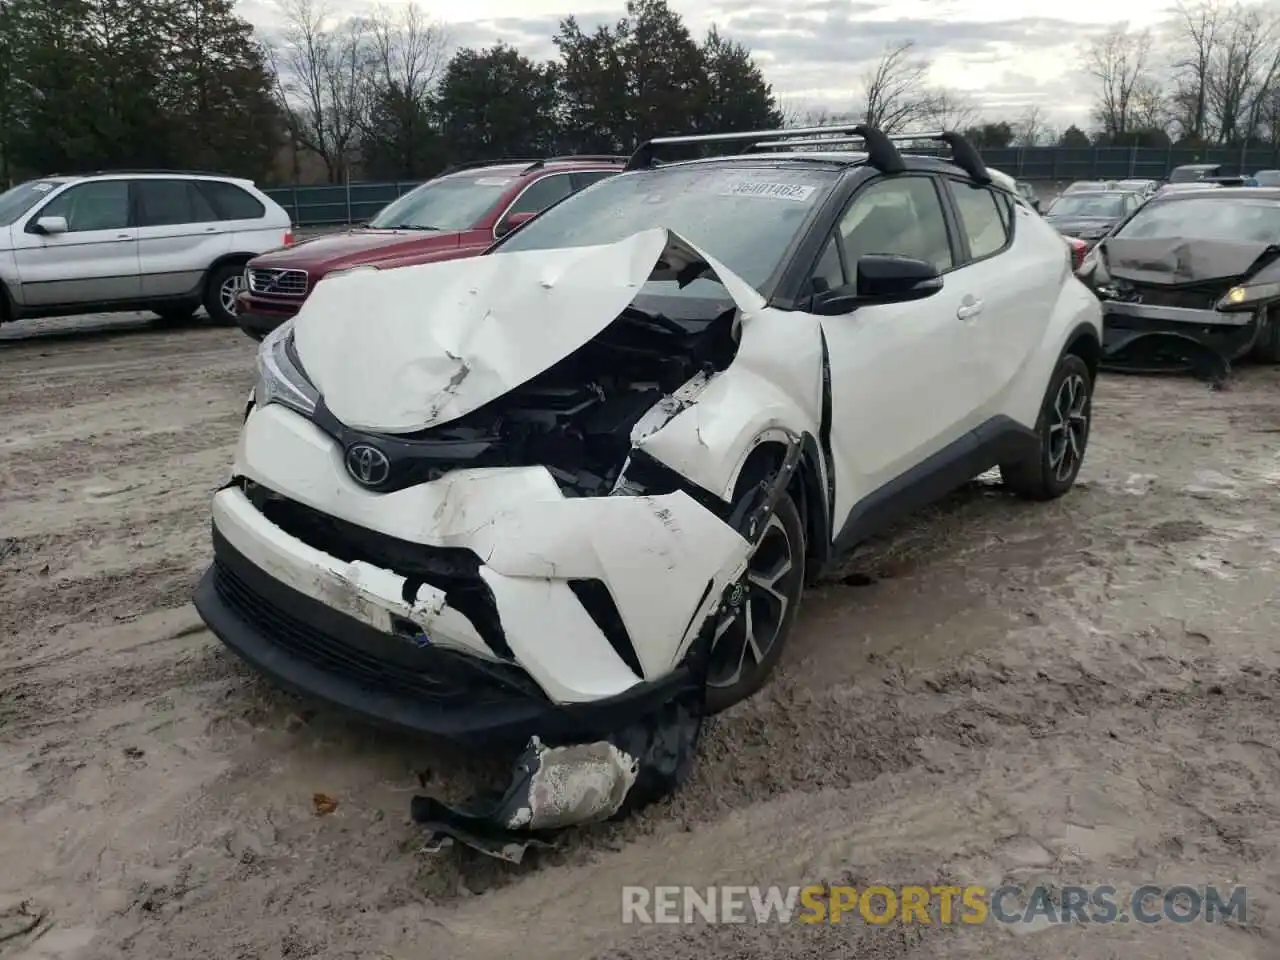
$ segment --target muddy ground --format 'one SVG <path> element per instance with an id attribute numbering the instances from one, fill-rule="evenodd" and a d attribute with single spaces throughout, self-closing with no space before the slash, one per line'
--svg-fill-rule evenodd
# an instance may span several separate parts
<path id="1" fill-rule="evenodd" d="M 1183 379 L 1105 379 L 1099 388 L 1094 439 L 1078 489 L 1055 505 L 1028 506 L 978 486 L 853 560 L 850 579 L 811 591 L 780 675 L 763 694 L 713 723 L 693 780 L 676 797 L 625 823 L 591 828 L 514 868 L 458 850 L 429 855 L 407 812 L 420 783 L 455 799 L 501 767 L 384 733 L 276 691 L 223 652 L 188 602 L 208 555 L 208 498 L 225 477 L 251 375 L 252 344 L 233 329 L 158 330 L 125 321 L 85 334 L 85 322 L 57 321 L 0 330 L 0 956 L 42 958 L 271 958 L 848 957 L 871 958 L 1276 957 L 1280 851 L 1280 580 L 1280 369 L 1242 369 L 1223 393 Z M 622 884 L 844 883 L 1248 884 L 1248 914 L 1243 923 L 1047 928 L 1020 935 L 1000 926 L 710 926 L 642 928 L 619 923 Z M 326 817 L 312 808 L 318 790 L 339 802 Z"/>

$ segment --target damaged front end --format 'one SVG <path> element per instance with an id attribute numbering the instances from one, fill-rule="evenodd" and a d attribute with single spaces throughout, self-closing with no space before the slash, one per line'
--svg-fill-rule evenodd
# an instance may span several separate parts
<path id="1" fill-rule="evenodd" d="M 701 730 L 707 665 L 715 638 L 741 611 L 748 558 L 800 462 L 801 432 L 772 422 L 787 451 L 776 467 L 734 498 L 690 480 L 646 446 L 688 415 L 741 355 L 745 328 L 764 308 L 764 300 L 738 277 L 673 233 L 656 229 L 604 247 L 505 255 L 324 281 L 307 301 L 294 329 L 283 327 L 262 344 L 259 381 L 237 450 L 234 478 L 214 501 L 215 562 L 197 590 L 196 605 L 215 633 L 237 654 L 285 686 L 336 702 L 380 722 L 475 744 L 528 744 L 507 793 L 457 809 L 420 799 L 414 815 L 434 832 L 512 859 L 550 828 L 622 814 L 672 789 L 685 777 Z M 646 292 L 655 284 L 715 286 L 706 296 L 661 297 Z M 372 302 L 381 314 L 367 325 L 345 322 Z M 429 278 L 431 311 L 420 309 Z"/>
<path id="2" fill-rule="evenodd" d="M 1280 246 L 1251 242 L 1111 237 L 1102 241 L 1086 258 L 1076 274 L 1089 285 L 1102 303 L 1104 323 L 1103 369 L 1139 373 L 1190 372 L 1209 382 L 1221 382 L 1229 375 L 1231 365 L 1251 352 L 1270 319 L 1270 310 L 1280 295 Z"/>

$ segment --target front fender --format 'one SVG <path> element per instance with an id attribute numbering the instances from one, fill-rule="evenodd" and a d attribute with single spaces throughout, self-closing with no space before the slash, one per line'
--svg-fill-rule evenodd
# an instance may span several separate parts
<path id="1" fill-rule="evenodd" d="M 723 500 L 731 499 L 738 476 L 750 452 L 760 443 L 774 438 L 788 444 L 797 435 L 819 436 L 822 406 L 822 335 L 816 318 L 806 314 L 765 308 L 743 315 L 738 352 L 729 367 L 709 381 L 689 405 L 658 430 L 638 441 L 637 448 Z"/>

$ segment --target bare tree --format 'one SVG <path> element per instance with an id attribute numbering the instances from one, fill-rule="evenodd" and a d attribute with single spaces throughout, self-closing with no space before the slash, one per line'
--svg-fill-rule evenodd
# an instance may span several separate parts
<path id="1" fill-rule="evenodd" d="M 1213 58 L 1222 12 L 1217 0 L 1201 0 L 1193 6 L 1180 2 L 1177 9 L 1177 21 L 1179 55 L 1172 64 L 1176 83 L 1173 101 L 1176 113 L 1175 119 L 1182 135 L 1202 139 L 1208 136 L 1208 90 L 1213 62 Z"/>
<path id="2" fill-rule="evenodd" d="M 906 41 L 887 47 L 874 68 L 863 78 L 864 121 L 891 134 L 928 121 L 934 114 L 936 94 L 927 85 L 931 65 L 928 60 L 918 55 L 913 41 Z"/>
<path id="3" fill-rule="evenodd" d="M 1131 112 L 1131 131 L 1166 131 L 1170 124 L 1170 116 L 1168 102 L 1163 90 L 1154 79 L 1144 78 L 1134 89 Z"/>
<path id="4" fill-rule="evenodd" d="M 420 107 L 424 106 L 435 86 L 444 63 L 446 40 L 442 26 L 429 20 L 423 8 L 413 1 L 396 13 L 385 7 L 378 8 L 368 22 L 370 81 L 378 93 L 392 92 L 399 98 Z"/>
<path id="5" fill-rule="evenodd" d="M 1032 147 L 1040 145 L 1048 132 L 1044 115 L 1040 106 L 1033 104 L 1026 108 L 1014 125 L 1015 135 L 1017 145 Z"/>
<path id="6" fill-rule="evenodd" d="M 980 112 L 975 104 L 962 94 L 943 91 L 923 94 L 929 105 L 928 121 L 943 130 L 964 130 L 977 123 L 980 118 Z"/>
<path id="7" fill-rule="evenodd" d="M 1104 135 L 1115 138 L 1131 131 L 1134 127 L 1137 92 L 1151 79 L 1152 36 L 1149 30 L 1130 32 L 1127 24 L 1117 24 L 1089 43 L 1085 51 L 1085 69 L 1099 84 L 1095 108 L 1095 118 Z"/>
<path id="8" fill-rule="evenodd" d="M 1211 55 L 1211 69 L 1207 79 L 1206 97 L 1209 111 L 1215 117 L 1219 142 L 1232 142 L 1253 136 L 1264 114 L 1268 92 L 1275 84 L 1280 63 L 1275 21 L 1256 8 L 1238 5 L 1223 15 Z"/>
<path id="9" fill-rule="evenodd" d="M 319 156 L 325 165 L 330 182 L 340 182 L 350 176 L 358 135 L 368 104 L 371 51 L 369 21 L 354 18 L 339 20 L 316 0 L 284 0 L 285 26 L 281 42 L 270 50 L 270 62 L 276 73 L 280 106 L 296 143 Z"/>

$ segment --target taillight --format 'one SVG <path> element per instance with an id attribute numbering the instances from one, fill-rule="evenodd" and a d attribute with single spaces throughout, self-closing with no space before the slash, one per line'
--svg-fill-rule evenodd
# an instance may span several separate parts
<path id="1" fill-rule="evenodd" d="M 283 246 L 291 246 L 294 242 L 294 235 L 291 229 L 285 232 L 283 240 Z"/>

